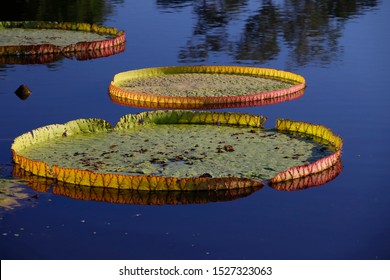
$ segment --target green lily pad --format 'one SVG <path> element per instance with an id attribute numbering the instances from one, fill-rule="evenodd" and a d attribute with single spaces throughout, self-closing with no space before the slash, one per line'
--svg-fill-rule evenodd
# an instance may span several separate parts
<path id="1" fill-rule="evenodd" d="M 123 31 L 119 31 L 115 28 L 86 23 L 54 22 L 28 21 L 0 21 L 0 62 L 9 63 L 23 63 L 26 59 L 26 63 L 47 63 L 59 59 L 58 54 L 62 54 L 67 57 L 71 58 L 75 56 L 78 59 L 87 59 L 111 55 L 120 52 L 124 50 L 125 34 Z"/>
<path id="2" fill-rule="evenodd" d="M 265 68 L 234 66 L 172 66 L 168 67 L 162 67 L 133 70 L 116 74 L 109 87 L 110 97 L 115 103 L 139 107 L 162 108 L 195 109 L 203 109 L 227 107 L 254 106 L 267 105 L 297 98 L 301 96 L 306 85 L 303 77 L 297 74 L 285 71 Z"/>
<path id="3" fill-rule="evenodd" d="M 261 185 L 264 180 L 282 181 L 322 171 L 332 165 L 334 157 L 338 158 L 341 145 L 338 138 L 322 127 L 311 126 L 305 123 L 291 123 L 284 121 L 275 129 L 263 129 L 265 118 L 260 116 L 236 113 L 223 113 L 180 111 L 156 111 L 124 116 L 114 128 L 106 121 L 98 119 L 76 120 L 63 125 L 52 125 L 38 129 L 16 138 L 12 147 L 15 162 L 28 171 L 41 176 L 51 177 L 64 182 L 83 185 L 149 190 L 180 190 L 245 187 L 249 185 Z M 283 173 L 297 167 L 290 175 Z M 285 128 L 289 125 L 295 127 Z"/>

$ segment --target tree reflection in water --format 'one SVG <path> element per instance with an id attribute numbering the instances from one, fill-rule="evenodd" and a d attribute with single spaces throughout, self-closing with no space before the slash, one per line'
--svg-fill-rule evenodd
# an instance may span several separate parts
<path id="1" fill-rule="evenodd" d="M 340 54 L 343 48 L 338 44 L 346 21 L 376 8 L 381 0 L 258 0 L 156 0 L 156 6 L 160 11 L 174 13 L 184 9 L 191 8 L 195 21 L 193 28 L 192 35 L 178 53 L 178 61 L 182 63 L 198 63 L 206 61 L 210 56 L 223 52 L 237 62 L 262 63 L 275 59 L 280 55 L 283 45 L 287 46 L 287 69 L 306 65 L 310 63 L 326 65 L 335 60 Z M 0 19 L 5 20 L 41 20 L 101 23 L 112 14 L 115 6 L 124 2 L 123 0 L 55 0 L 32 0 L 28 1 L 17 0 L 8 2 L 8 8 L 0 10 Z"/>
<path id="2" fill-rule="evenodd" d="M 287 68 L 306 65 L 310 63 L 325 65 L 336 59 L 343 50 L 338 41 L 341 35 L 345 22 L 350 19 L 360 15 L 379 6 L 377 0 L 341 0 L 337 1 L 325 0 L 292 0 L 278 1 L 266 0 L 260 1 L 255 8 L 253 1 L 243 0 L 205 0 L 201 1 L 189 0 L 183 1 L 171 0 L 157 0 L 157 7 L 164 11 L 176 11 L 191 5 L 195 19 L 192 36 L 181 50 L 178 56 L 179 61 L 185 63 L 203 62 L 210 56 L 219 52 L 224 52 L 238 62 L 246 62 L 262 63 L 276 58 L 280 53 L 281 45 L 288 45 L 288 55 Z M 237 31 L 240 22 L 244 22 L 244 26 Z"/>
<path id="3" fill-rule="evenodd" d="M 122 0 L 55 0 L 57 1 L 49 0 L 30 0 L 28 1 L 22 0 L 7 1 L 7 8 L 2 7 L 0 11 L 0 19 L 4 21 L 10 20 L 15 21 L 36 20 L 49 21 L 62 21 L 95 23 L 102 24 L 107 17 L 113 13 L 114 7 L 116 5 L 125 2 Z"/>

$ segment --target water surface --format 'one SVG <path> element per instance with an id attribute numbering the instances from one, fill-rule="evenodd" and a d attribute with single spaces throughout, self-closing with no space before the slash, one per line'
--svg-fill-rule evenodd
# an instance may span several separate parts
<path id="1" fill-rule="evenodd" d="M 38 183 L 15 181 L 15 187 L 24 189 L 27 197 L 18 194 L 20 205 L 1 210 L 0 231 L 0 255 L 2 259 L 390 259 L 390 192 L 388 175 L 390 151 L 388 146 L 389 130 L 389 111 L 388 76 L 390 72 L 389 49 L 390 36 L 385 27 L 389 25 L 390 1 L 320 1 L 322 5 L 307 1 L 173 1 L 78 1 L 81 6 L 75 7 L 77 1 L 57 1 L 58 5 L 41 4 L 22 6 L 21 1 L 14 1 L 12 12 L 2 8 L 0 20 L 22 19 L 59 20 L 98 22 L 125 30 L 127 37 L 126 50 L 113 56 L 88 60 L 62 59 L 46 64 L 0 64 L 0 157 L 2 186 L 9 186 L 11 180 L 21 180 L 17 173 L 13 174 L 10 147 L 14 138 L 37 127 L 82 118 L 98 117 L 115 124 L 124 114 L 141 112 L 147 109 L 124 106 L 111 102 L 108 93 L 108 85 L 116 73 L 139 68 L 175 65 L 242 65 L 275 68 L 295 72 L 305 77 L 308 86 L 301 98 L 273 105 L 222 109 L 218 111 L 237 111 L 268 116 L 267 126 L 273 127 L 276 117 L 323 124 L 344 138 L 342 158 L 343 170 L 336 178 L 323 185 L 293 192 L 279 191 L 267 186 L 250 194 L 226 201 L 177 205 L 158 205 L 127 204 L 76 199 L 54 191 L 53 182 Z M 33 91 L 27 100 L 20 100 L 14 92 L 23 82 Z M 95 3 L 94 10 L 83 2 Z"/>

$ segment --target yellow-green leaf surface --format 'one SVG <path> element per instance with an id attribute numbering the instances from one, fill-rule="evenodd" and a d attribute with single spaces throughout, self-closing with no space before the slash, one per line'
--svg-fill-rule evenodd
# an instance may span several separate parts
<path id="1" fill-rule="evenodd" d="M 197 109 L 216 104 L 228 106 L 228 104 L 273 103 L 268 100 L 276 100 L 280 102 L 280 98 L 289 99 L 288 97 L 295 98 L 297 92 L 302 92 L 306 85 L 305 79 L 297 74 L 285 71 L 265 68 L 234 66 L 172 66 L 168 67 L 162 67 L 141 69 L 123 72 L 115 75 L 109 87 L 110 97 L 122 104 L 139 104 L 144 107 L 183 108 L 192 108 Z"/>
<path id="2" fill-rule="evenodd" d="M 243 188 L 263 185 L 262 181 L 283 181 L 316 173 L 331 167 L 335 157 L 340 157 L 341 143 L 327 128 L 314 129 L 309 126 L 302 130 L 296 129 L 296 123 L 287 126 L 277 125 L 276 129 L 263 129 L 265 117 L 249 114 L 182 111 L 155 111 L 127 115 L 121 118 L 114 128 L 102 119 L 84 119 L 72 121 L 62 125 L 51 125 L 37 129 L 16 138 L 12 146 L 14 160 L 22 169 L 37 175 L 56 179 L 63 182 L 81 185 L 143 190 L 149 191 L 166 190 L 209 190 Z"/>

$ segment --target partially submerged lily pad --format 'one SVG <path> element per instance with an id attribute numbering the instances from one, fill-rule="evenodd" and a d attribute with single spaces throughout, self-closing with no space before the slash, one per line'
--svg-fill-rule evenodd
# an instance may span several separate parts
<path id="1" fill-rule="evenodd" d="M 0 24 L 0 56 L 32 56 L 54 54 L 61 53 L 68 57 L 72 57 L 76 53 L 84 53 L 75 57 L 90 57 L 88 58 L 98 57 L 97 54 L 104 56 L 110 55 L 119 50 L 117 46 L 124 46 L 125 40 L 125 33 L 114 28 L 85 23 L 53 22 L 27 21 L 2 21 Z"/>
<path id="2" fill-rule="evenodd" d="M 263 129 L 265 117 L 247 114 L 180 111 L 156 111 L 124 116 L 113 128 L 107 121 L 99 119 L 82 119 L 69 122 L 63 125 L 51 125 L 37 129 L 16 138 L 12 146 L 14 162 L 23 169 L 37 175 L 52 178 L 63 182 L 80 185 L 143 190 L 206 190 L 229 189 L 262 186 L 264 181 L 280 182 L 320 172 L 332 166 L 335 160 L 339 158 L 342 144 L 341 139 L 326 128 L 322 126 L 284 120 L 278 120 L 276 129 Z"/>
<path id="3" fill-rule="evenodd" d="M 11 209 L 13 209 L 20 206 L 21 205 L 21 201 L 24 201 L 30 196 L 25 192 L 23 187 L 21 187 L 22 183 L 19 181 L 11 179 L 8 179 L 0 178 L 0 208 Z"/>
<path id="4" fill-rule="evenodd" d="M 196 109 L 203 109 L 208 106 L 224 106 L 246 104 L 262 105 L 267 103 L 280 102 L 281 97 L 287 100 L 296 98 L 295 93 L 303 93 L 305 86 L 305 80 L 302 76 L 289 72 L 272 69 L 252 67 L 230 66 L 172 66 L 134 70 L 120 73 L 115 75 L 109 87 L 110 97 L 117 103 L 133 105 L 140 107 Z"/>
<path id="5" fill-rule="evenodd" d="M 24 186 L 23 188 L 24 181 L 17 179 L 12 178 L 8 173 L 7 175 L 9 167 L 0 164 L 0 217 L 3 210 L 11 210 L 16 208 L 22 206 L 23 202 L 27 201 L 30 195 L 26 192 Z"/>

